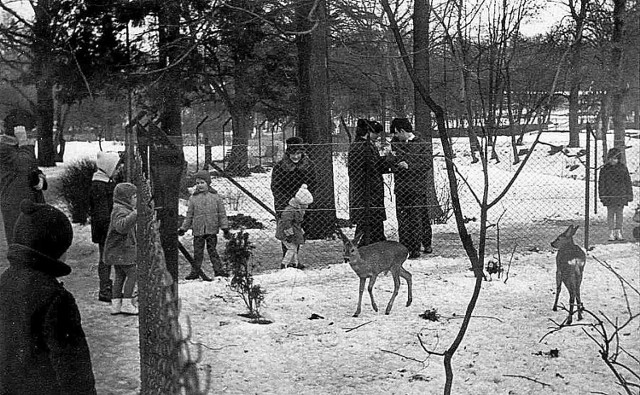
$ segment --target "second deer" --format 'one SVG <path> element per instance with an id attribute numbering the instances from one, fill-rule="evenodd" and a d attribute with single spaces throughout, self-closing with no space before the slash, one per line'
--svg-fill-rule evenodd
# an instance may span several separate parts
<path id="1" fill-rule="evenodd" d="M 556 293 L 553 311 L 557 311 L 557 306 L 562 284 L 563 282 L 569 293 L 569 315 L 566 321 L 567 325 L 571 325 L 574 306 L 577 308 L 578 320 L 582 319 L 582 313 L 583 307 L 580 295 L 580 289 L 586 258 L 585 252 L 578 246 L 574 243 L 573 238 L 579 226 L 568 225 L 570 226 L 552 242 L 551 246 L 558 249 L 556 257 L 557 270 L 556 275 Z"/>
<path id="2" fill-rule="evenodd" d="M 377 312 L 378 308 L 374 300 L 373 293 L 373 288 L 378 275 L 381 273 L 390 271 L 392 275 L 394 283 L 394 290 L 390 300 L 385 310 L 385 314 L 389 314 L 400 287 L 400 276 L 406 280 L 408 287 L 408 299 L 406 304 L 407 308 L 412 302 L 412 274 L 402 267 L 408 255 L 408 249 L 398 242 L 392 241 L 382 241 L 361 247 L 357 247 L 362 235 L 357 235 L 354 240 L 349 240 L 339 228 L 337 232 L 340 236 L 343 242 L 344 259 L 352 268 L 360 279 L 359 294 L 357 309 L 352 317 L 358 317 L 361 311 L 362 297 L 366 280 L 369 279 L 368 291 L 370 298 L 373 310 Z"/>

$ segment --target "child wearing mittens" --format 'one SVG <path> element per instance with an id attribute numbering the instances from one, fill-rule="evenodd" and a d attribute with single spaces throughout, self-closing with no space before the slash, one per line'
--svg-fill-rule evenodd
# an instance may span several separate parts
<path id="1" fill-rule="evenodd" d="M 304 269 L 304 265 L 299 263 L 298 256 L 299 246 L 305 243 L 304 231 L 302 227 L 305 211 L 309 204 L 313 203 L 313 198 L 311 194 L 308 190 L 306 184 L 303 184 L 294 197 L 290 199 L 288 204 L 277 221 L 276 238 L 284 244 L 287 250 L 281 262 L 281 269 L 288 267 L 294 267 L 300 269 Z"/>

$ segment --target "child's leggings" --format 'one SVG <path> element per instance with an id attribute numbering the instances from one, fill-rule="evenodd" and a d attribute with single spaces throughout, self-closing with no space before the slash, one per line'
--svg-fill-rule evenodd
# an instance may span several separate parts
<path id="1" fill-rule="evenodd" d="M 112 292 L 112 297 L 117 299 L 126 298 L 132 298 L 137 279 L 137 268 L 135 264 L 131 265 L 114 265 L 115 271 L 115 279 Z"/>
<path id="2" fill-rule="evenodd" d="M 293 267 L 298 267 L 298 245 L 294 243 L 290 243 L 283 240 L 283 244 L 287 249 L 285 254 L 282 260 L 282 265 L 287 268 L 290 263 Z"/>
<path id="3" fill-rule="evenodd" d="M 607 218 L 608 226 L 609 230 L 622 229 L 623 223 L 623 211 L 624 205 L 608 205 L 607 208 Z"/>

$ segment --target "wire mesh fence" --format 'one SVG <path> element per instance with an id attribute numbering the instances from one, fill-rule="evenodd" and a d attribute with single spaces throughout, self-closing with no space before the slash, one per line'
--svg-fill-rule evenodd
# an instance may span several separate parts
<path id="1" fill-rule="evenodd" d="M 418 256 L 430 247 L 435 255 L 459 256 L 464 254 L 452 213 L 448 179 L 440 142 L 434 139 L 432 143 L 414 143 L 357 141 L 305 146 L 298 163 L 291 161 L 291 152 L 283 143 L 276 148 L 251 143 L 247 148 L 252 174 L 247 177 L 233 177 L 224 172 L 226 158 L 220 147 L 210 147 L 212 186 L 223 199 L 233 228 L 245 228 L 256 245 L 255 264 L 263 269 L 277 269 L 282 259 L 281 242 L 275 238 L 277 217 L 302 183 L 308 184 L 315 201 L 307 208 L 303 227 L 307 232 L 307 241 L 300 251 L 300 259 L 308 265 L 322 265 L 342 262 L 340 240 L 331 236 L 336 222 L 350 238 L 362 232 L 366 243 L 383 238 L 400 241 Z M 585 153 L 579 148 L 558 150 L 556 145 L 544 142 L 535 146 L 526 164 L 514 180 L 518 168 L 535 136 L 528 135 L 524 146 L 514 150 L 510 140 L 497 141 L 485 172 L 481 162 L 474 163 L 466 139 L 453 139 L 458 192 L 467 228 L 477 245 L 480 228 L 480 205 L 486 185 L 487 203 L 492 205 L 488 213 L 487 255 L 515 251 L 547 249 L 550 241 L 569 223 L 584 225 L 587 217 L 595 235 L 606 233 L 606 216 L 594 193 L 596 172 L 590 171 L 590 183 L 585 183 Z M 198 169 L 209 166 L 195 157 L 205 158 L 204 147 L 184 146 L 187 168 L 186 187 L 193 185 L 192 174 Z M 591 147 L 591 168 L 597 167 L 595 147 Z M 188 193 L 184 192 L 180 212 L 185 213 Z M 638 157 L 638 146 L 634 145 L 627 157 Z M 329 156 L 331 160 L 317 160 L 320 155 Z M 190 241 L 188 235 L 183 238 L 185 245 Z"/>

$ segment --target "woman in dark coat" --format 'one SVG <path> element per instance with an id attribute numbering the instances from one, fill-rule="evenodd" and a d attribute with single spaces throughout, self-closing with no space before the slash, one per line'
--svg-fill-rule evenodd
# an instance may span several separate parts
<path id="1" fill-rule="evenodd" d="M 600 199 L 603 205 L 607 207 L 607 220 L 610 233 L 609 240 L 625 240 L 622 233 L 623 213 L 623 209 L 629 202 L 633 200 L 633 193 L 631 179 L 627 167 L 621 161 L 621 151 L 617 148 L 612 148 L 608 151 L 607 158 L 607 162 L 602 167 L 599 174 L 598 191 Z"/>
<path id="2" fill-rule="evenodd" d="M 7 255 L 10 266 L 0 277 L 0 394 L 40 395 L 96 394 L 94 377 L 88 345 L 81 324 L 80 313 L 73 296 L 56 278 L 70 274 L 71 268 L 60 259 L 71 244 L 73 236 L 71 224 L 64 214 L 50 205 L 33 203 L 25 199 L 20 206 L 21 213 L 17 221 L 12 244 Z"/>
<path id="3" fill-rule="evenodd" d="M 355 140 L 349 146 L 348 161 L 350 220 L 356 227 L 356 235 L 364 234 L 359 245 L 363 246 L 387 239 L 384 233 L 384 222 L 386 218 L 384 195 L 384 185 L 383 174 L 390 172 L 390 165 L 386 158 L 380 155 L 374 141 L 378 139 L 383 130 L 382 125 L 377 122 L 363 119 L 359 119 L 357 124 Z"/>
<path id="4" fill-rule="evenodd" d="M 42 191 L 47 189 L 47 183 L 44 174 L 38 169 L 33 140 L 28 138 L 24 126 L 17 126 L 10 122 L 5 122 L 5 134 L 0 135 L 0 207 L 2 212 L 7 242 L 9 246 L 12 242 L 13 229 L 19 213 L 19 205 L 22 200 L 27 199 L 33 202 L 44 203 L 44 196 Z"/>

